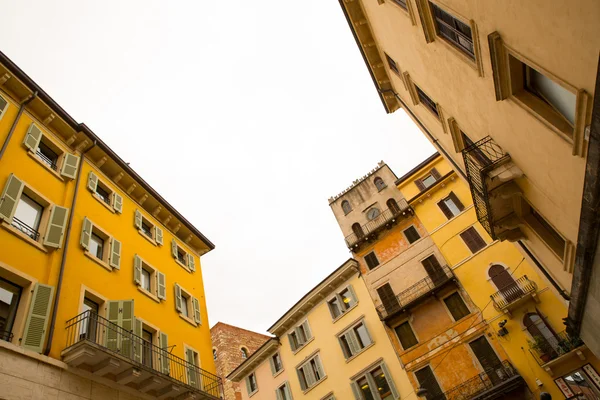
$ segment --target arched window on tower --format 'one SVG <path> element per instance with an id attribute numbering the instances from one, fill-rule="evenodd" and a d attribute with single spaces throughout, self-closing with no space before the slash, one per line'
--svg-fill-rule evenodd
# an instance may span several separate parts
<path id="1" fill-rule="evenodd" d="M 248 355 L 248 350 L 244 347 L 241 348 L 241 353 L 242 359 L 247 359 Z"/>
<path id="2" fill-rule="evenodd" d="M 401 211 L 399 206 L 395 199 L 391 198 L 388 200 L 387 200 L 386 204 L 391 213 L 395 215 L 396 214 L 400 213 L 400 211 Z"/>
<path id="3" fill-rule="evenodd" d="M 359 238 L 360 238 L 364 237 L 364 233 L 359 223 L 355 223 L 352 225 L 352 229 L 355 235 Z"/>
<path id="4" fill-rule="evenodd" d="M 380 177 L 376 177 L 374 180 L 374 183 L 379 192 L 380 191 L 386 187 L 385 183 L 384 182 Z"/>
<path id="5" fill-rule="evenodd" d="M 350 212 L 352 211 L 352 207 L 348 201 L 347 200 L 343 200 L 345 201 L 342 201 L 341 206 L 344 213 L 346 215 Z"/>

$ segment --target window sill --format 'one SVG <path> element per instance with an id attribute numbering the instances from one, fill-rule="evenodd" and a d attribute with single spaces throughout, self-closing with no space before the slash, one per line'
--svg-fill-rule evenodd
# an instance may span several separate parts
<path id="1" fill-rule="evenodd" d="M 35 160 L 38 163 L 58 179 L 63 182 L 65 182 L 65 179 L 56 171 L 51 168 L 45 163 L 34 153 L 30 150 L 27 151 L 28 156 Z"/>
<path id="2" fill-rule="evenodd" d="M 199 326 L 198 325 L 195 321 L 188 317 L 180 313 L 179 314 L 180 318 L 181 318 L 187 322 L 195 327 Z"/>
<path id="3" fill-rule="evenodd" d="M 187 272 L 192 273 L 192 271 L 184 264 L 178 260 L 179 259 L 174 258 L 175 262 L 187 271 Z"/>
<path id="4" fill-rule="evenodd" d="M 435 38 L 452 52 L 460 59 L 462 60 L 477 72 L 481 78 L 483 75 L 482 71 L 479 71 L 477 59 L 477 55 L 474 55 L 474 58 L 472 58 L 464 52 L 458 48 L 444 37 L 440 36 L 436 33 Z M 475 41 L 474 39 L 473 44 L 475 50 Z"/>
<path id="5" fill-rule="evenodd" d="M 151 243 L 155 246 L 158 246 L 157 242 L 151 237 L 150 237 L 146 234 L 145 234 L 143 230 L 139 229 L 138 231 L 140 234 L 142 236 Z"/>
<path id="6" fill-rule="evenodd" d="M 332 320 L 332 323 L 336 323 L 337 322 L 345 316 L 356 307 L 358 306 L 358 300 L 354 305 L 349 308 L 350 309 L 345 310 L 345 312 Z"/>
<path id="7" fill-rule="evenodd" d="M 255 395 L 259 390 L 257 389 L 251 393 L 248 394 L 248 397 L 251 397 Z"/>
<path id="8" fill-rule="evenodd" d="M 137 286 L 138 290 L 139 291 L 156 302 L 159 303 L 161 302 L 159 298 L 153 294 L 149 292 L 140 286 Z"/>
<path id="9" fill-rule="evenodd" d="M 273 376 L 273 378 L 274 378 L 280 375 L 284 370 L 284 368 L 282 368 L 282 369 L 276 372 Z"/>
<path id="10" fill-rule="evenodd" d="M 101 266 L 110 272 L 114 271 L 113 270 L 113 268 L 108 265 L 109 264 L 104 261 L 99 259 L 90 253 L 89 251 L 85 250 L 84 254 L 93 261 Z"/>
<path id="11" fill-rule="evenodd" d="M 92 196 L 98 201 L 106 208 L 112 213 L 114 214 L 115 212 L 114 208 L 106 203 L 106 202 L 95 193 L 92 193 Z"/>
<path id="12" fill-rule="evenodd" d="M 293 353 L 295 355 L 305 348 L 307 347 L 307 345 L 311 343 L 314 339 L 314 337 L 313 337 L 306 342 L 300 347 L 296 349 Z"/>
<path id="13" fill-rule="evenodd" d="M 33 246 L 44 253 L 48 253 L 48 250 L 40 243 L 34 240 L 16 228 L 4 221 L 2 221 L 1 226 L 10 233 L 23 240 L 29 244 Z"/>
<path id="14" fill-rule="evenodd" d="M 328 376 L 326 374 L 325 376 L 311 387 L 303 391 L 303 394 L 306 394 L 312 390 L 320 384 L 327 379 Z"/>
<path id="15" fill-rule="evenodd" d="M 360 352 L 346 359 L 346 363 L 348 363 L 352 361 L 359 356 L 365 352 L 366 350 L 375 345 L 375 344 L 374 340 L 373 342 L 362 349 L 361 350 Z"/>

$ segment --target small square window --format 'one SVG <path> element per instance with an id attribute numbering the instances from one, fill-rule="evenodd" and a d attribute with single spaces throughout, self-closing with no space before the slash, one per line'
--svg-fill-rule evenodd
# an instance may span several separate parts
<path id="1" fill-rule="evenodd" d="M 377 258 L 375 253 L 373 252 L 371 252 L 364 257 L 364 258 L 369 270 L 371 270 L 375 268 L 380 264 L 378 259 Z"/>
<path id="2" fill-rule="evenodd" d="M 403 232 L 409 243 L 410 244 L 414 243 L 415 242 L 421 238 L 418 232 L 414 226 L 412 226 L 403 231 Z"/>

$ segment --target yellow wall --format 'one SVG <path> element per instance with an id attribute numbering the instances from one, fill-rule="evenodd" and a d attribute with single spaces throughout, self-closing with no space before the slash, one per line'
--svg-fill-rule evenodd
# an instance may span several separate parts
<path id="1" fill-rule="evenodd" d="M 256 377 L 258 390 L 252 396 L 253 399 L 276 399 L 275 390 L 287 381 L 289 382 L 290 376 L 295 377 L 291 379 L 297 379 L 292 367 L 282 360 L 283 370 L 279 373 L 273 376 L 268 358 L 263 362 L 253 371 Z M 242 399 L 249 399 L 245 378 L 240 383 L 240 389 Z M 277 352 L 274 351 L 269 354 L 269 358 Z"/>
<path id="2" fill-rule="evenodd" d="M 483 313 L 483 318 L 490 324 L 488 331 L 508 355 L 513 365 L 525 379 L 533 392 L 548 391 L 556 398 L 564 398 L 552 380 L 590 361 L 598 370 L 600 363 L 589 352 L 585 352 L 588 361 L 575 360 L 562 364 L 555 368 L 553 377 L 541 368 L 529 351 L 528 341 L 531 337 L 522 322 L 525 313 L 540 311 L 557 333 L 565 329 L 562 320 L 566 315 L 567 306 L 554 288 L 535 267 L 528 262 L 512 243 L 506 242 L 492 241 L 478 222 L 475 213 L 467 184 L 453 175 L 429 191 L 427 196 L 421 196 L 422 201 L 417 200 L 412 203 L 414 210 L 446 259 L 473 302 Z M 498 291 L 488 276 L 488 268 L 493 264 L 502 264 L 517 279 L 525 275 L 537 284 L 539 304 L 530 299 L 509 315 L 495 310 L 489 296 Z M 466 207 L 463 212 L 449 221 L 436 203 L 447 196 L 452 191 Z M 458 234 L 473 225 L 487 243 L 487 247 L 473 255 Z M 417 173 L 400 184 L 399 188 L 408 199 L 413 197 L 419 192 L 413 181 L 420 175 Z M 423 168 L 428 170 L 433 166 L 440 171 L 442 176 L 451 171 L 449 164 L 441 156 Z M 503 337 L 497 335 L 498 323 L 506 318 L 509 334 Z M 544 384 L 541 388 L 536 384 L 536 378 Z"/>

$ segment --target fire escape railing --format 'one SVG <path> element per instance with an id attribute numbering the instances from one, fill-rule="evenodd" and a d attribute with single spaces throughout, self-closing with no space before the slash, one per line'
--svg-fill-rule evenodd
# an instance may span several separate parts
<path id="1" fill-rule="evenodd" d="M 489 195 L 486 180 L 486 174 L 501 163 L 510 158 L 508 154 L 504 152 L 500 146 L 494 142 L 490 135 L 480 140 L 465 147 L 462 152 L 466 169 L 467 177 L 478 220 L 495 241 L 497 238 L 494 231 L 493 216 L 489 200 Z"/>
<path id="2" fill-rule="evenodd" d="M 372 234 L 377 232 L 377 231 L 391 222 L 396 218 L 406 212 L 410 208 L 407 201 L 405 199 L 401 199 L 398 203 L 398 207 L 390 208 L 383 211 L 383 212 L 373 219 L 361 226 L 361 233 L 354 232 L 346 237 L 345 239 L 347 247 L 351 248 L 362 240 L 367 238 Z"/>

